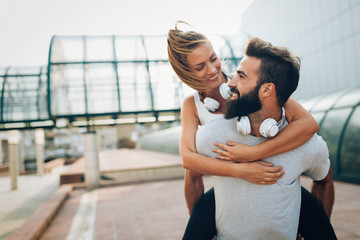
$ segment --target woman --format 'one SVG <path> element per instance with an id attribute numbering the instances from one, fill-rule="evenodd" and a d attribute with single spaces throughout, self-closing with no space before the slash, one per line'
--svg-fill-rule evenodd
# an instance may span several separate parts
<path id="1" fill-rule="evenodd" d="M 210 239 L 216 234 L 215 223 L 215 209 L 213 189 L 211 189 L 202 197 L 204 190 L 202 179 L 203 174 L 212 175 L 238 177 L 257 184 L 272 184 L 284 174 L 280 167 L 273 167 L 272 164 L 256 160 L 293 149 L 305 143 L 319 128 L 317 123 L 301 105 L 290 99 L 284 106 L 287 120 L 289 124 L 278 136 L 255 146 L 248 146 L 243 144 L 228 142 L 228 146 L 220 144 L 221 150 L 213 150 L 220 154 L 218 158 L 226 161 L 220 161 L 197 154 L 195 146 L 195 137 L 198 126 L 217 118 L 222 117 L 227 100 L 222 97 L 219 91 L 220 85 L 227 82 L 228 78 L 221 68 L 221 62 L 214 51 L 210 42 L 204 35 L 194 31 L 183 32 L 175 26 L 175 30 L 170 30 L 168 36 L 168 52 L 170 64 L 180 79 L 186 84 L 198 92 L 193 96 L 186 98 L 183 104 L 181 113 L 182 121 L 182 132 L 180 142 L 180 151 L 183 161 L 183 165 L 186 170 L 185 181 L 185 196 L 191 217 L 183 239 Z M 205 98 L 215 99 L 219 104 L 218 108 L 212 113 L 202 111 Z M 201 202 L 194 208 L 201 196 Z M 304 193 L 302 196 L 312 197 Z"/>

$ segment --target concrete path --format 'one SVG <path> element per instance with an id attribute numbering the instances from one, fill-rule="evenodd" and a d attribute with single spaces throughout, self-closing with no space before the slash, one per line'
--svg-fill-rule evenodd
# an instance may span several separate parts
<path id="1" fill-rule="evenodd" d="M 113 239 L 124 240 L 168 240 L 181 239 L 188 220 L 188 216 L 183 191 L 183 179 L 155 181 L 135 184 L 128 184 L 112 182 L 92 191 L 87 191 L 83 188 L 75 188 L 65 201 L 60 210 L 52 221 L 48 221 L 49 226 L 41 236 L 41 240 L 78 240 L 82 239 L 87 240 Z M 49 199 L 58 188 L 59 184 L 59 175 L 65 170 L 63 168 L 41 177 L 34 175 L 19 176 L 19 187 L 17 191 L 11 191 L 9 177 L 0 176 L 0 240 L 8 238 L 12 232 L 18 228 L 41 206 Z M 360 240 L 360 185 L 335 181 L 335 203 L 332 218 L 333 225 L 340 240 Z M 309 189 L 311 182 L 308 178 L 302 177 L 302 184 Z M 205 177 L 205 187 L 209 189 L 212 185 L 211 177 Z"/>
<path id="2" fill-rule="evenodd" d="M 41 239 L 46 240 L 65 239 L 69 240 L 78 239 L 89 239 L 100 240 L 104 239 L 129 240 L 166 240 L 181 239 L 188 219 L 185 201 L 183 195 L 183 180 L 166 181 L 102 188 L 89 192 L 81 189 L 74 192 L 49 227 Z M 333 212 L 332 222 L 339 240 L 360 240 L 360 185 L 339 182 L 335 182 L 336 194 L 336 199 Z M 311 183 L 308 178 L 302 177 L 302 184 L 308 188 Z M 207 177 L 205 183 L 207 188 L 211 186 L 211 179 Z M 78 231 L 75 235 L 72 231 L 75 225 Z M 83 228 L 79 228 L 79 222 L 85 223 Z"/>
<path id="3" fill-rule="evenodd" d="M 50 173 L 40 177 L 36 175 L 27 175 L 19 176 L 17 180 L 18 187 L 17 190 L 10 190 L 10 177 L 3 173 L 0 179 L 0 240 L 7 239 L 13 231 L 20 227 L 31 215 L 38 208 L 58 189 L 59 183 L 59 176 L 67 167 L 60 167 Z"/>

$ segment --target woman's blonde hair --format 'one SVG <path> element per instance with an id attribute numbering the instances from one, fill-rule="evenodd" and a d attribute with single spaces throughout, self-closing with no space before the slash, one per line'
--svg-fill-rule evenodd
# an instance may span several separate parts
<path id="1" fill-rule="evenodd" d="M 201 79 L 197 78 L 192 72 L 187 62 L 187 56 L 196 48 L 202 43 L 210 43 L 206 36 L 198 32 L 194 31 L 183 31 L 178 29 L 178 24 L 182 23 L 190 25 L 182 21 L 177 21 L 175 25 L 175 29 L 170 29 L 168 34 L 167 41 L 167 45 L 168 55 L 169 61 L 173 69 L 182 82 L 183 82 L 190 87 L 200 92 L 205 90 L 207 88 L 201 84 Z"/>

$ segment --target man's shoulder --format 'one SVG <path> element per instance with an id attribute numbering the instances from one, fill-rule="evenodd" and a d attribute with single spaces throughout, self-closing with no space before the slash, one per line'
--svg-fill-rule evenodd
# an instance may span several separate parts
<path id="1" fill-rule="evenodd" d="M 303 155 L 310 155 L 316 157 L 316 156 L 323 157 L 328 157 L 328 150 L 327 145 L 320 135 L 314 134 L 307 142 L 297 148 L 292 151 L 297 152 L 302 152 Z"/>
<path id="2" fill-rule="evenodd" d="M 223 117 L 218 117 L 220 118 L 215 118 L 204 125 L 202 127 L 214 128 L 215 127 L 236 127 L 236 120 L 234 119 L 226 119 Z"/>
<path id="3" fill-rule="evenodd" d="M 222 117 L 221 118 L 215 119 L 214 119 L 203 125 L 198 129 L 197 134 L 199 136 L 203 136 L 201 137 L 209 138 L 211 135 L 211 139 L 216 138 L 220 138 L 231 135 L 231 134 L 236 132 L 236 125 L 234 121 L 232 119 L 228 120 Z"/>
<path id="4" fill-rule="evenodd" d="M 313 145 L 317 146 L 322 147 L 326 146 L 326 144 L 322 137 L 315 133 L 305 144 L 309 145 Z"/>

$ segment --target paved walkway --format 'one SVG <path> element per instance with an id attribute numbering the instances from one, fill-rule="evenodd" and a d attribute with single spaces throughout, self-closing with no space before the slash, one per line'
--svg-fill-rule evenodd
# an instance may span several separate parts
<path id="1" fill-rule="evenodd" d="M 10 190 L 10 177 L 3 173 L 0 178 L 0 240 L 7 239 L 13 231 L 20 227 L 32 213 L 44 203 L 57 189 L 59 185 L 59 174 L 64 171 L 67 167 L 59 167 L 50 174 L 39 177 L 36 175 L 25 175 L 17 177 L 17 190 Z"/>
<path id="2" fill-rule="evenodd" d="M 68 200 L 60 212 L 51 224 L 41 239 L 46 240 L 65 239 L 69 240 L 82 239 L 91 239 L 100 240 L 104 239 L 129 240 L 164 240 L 181 239 L 188 217 L 183 194 L 183 180 L 175 180 L 122 186 L 115 186 L 107 188 L 102 188 L 89 192 L 82 190 L 76 190 Z M 340 240 L 360 240 L 360 185 L 351 184 L 339 182 L 335 182 L 336 196 L 332 219 L 333 226 Z M 309 187 L 311 183 L 305 176 L 302 180 L 304 187 Z M 211 178 L 207 177 L 205 183 L 207 188 L 211 186 Z"/>
<path id="3" fill-rule="evenodd" d="M 62 239 L 71 240 L 92 240 L 114 239 L 123 240 L 167 240 L 180 239 L 184 231 L 188 218 L 186 206 L 183 194 L 183 179 L 177 179 L 126 185 L 122 184 L 114 185 L 114 184 L 91 191 L 80 188 L 74 190 L 42 236 L 41 240 L 58 240 Z M 58 185 L 58 172 L 41 177 L 33 176 L 21 176 L 19 182 L 19 189 L 15 191 L 9 191 L 10 185 L 8 178 L 0 178 L 0 239 L 6 239 L 12 231 L 21 225 L 56 189 Z M 340 182 L 335 182 L 335 203 L 332 218 L 333 225 L 340 240 L 360 240 L 360 185 Z M 311 182 L 308 178 L 302 177 L 302 184 L 309 189 Z M 206 189 L 212 185 L 211 177 L 205 177 L 205 183 Z"/>
<path id="4" fill-rule="evenodd" d="M 335 200 L 332 214 L 331 221 L 336 233 L 339 240 L 360 240 L 360 184 L 354 184 L 336 181 L 334 182 L 335 188 Z M 308 189 L 310 189 L 312 183 L 311 179 L 306 177 L 301 178 L 302 185 Z"/>

